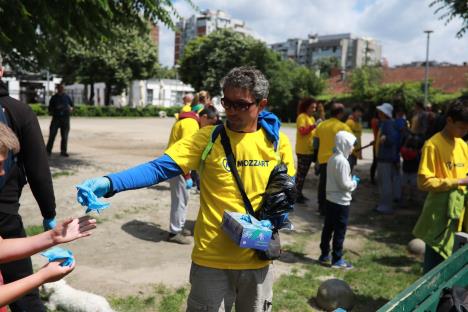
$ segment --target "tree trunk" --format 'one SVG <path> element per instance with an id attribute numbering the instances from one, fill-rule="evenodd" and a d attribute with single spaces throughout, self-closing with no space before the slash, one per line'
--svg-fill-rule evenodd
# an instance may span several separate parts
<path id="1" fill-rule="evenodd" d="M 105 97 L 104 102 L 105 106 L 109 106 L 110 105 L 111 91 L 111 87 L 112 87 L 110 83 L 106 82 L 105 87 Z"/>
<path id="2" fill-rule="evenodd" d="M 91 82 L 90 85 L 90 94 L 88 102 L 89 105 L 93 105 L 95 93 L 94 92 L 94 82 Z"/>

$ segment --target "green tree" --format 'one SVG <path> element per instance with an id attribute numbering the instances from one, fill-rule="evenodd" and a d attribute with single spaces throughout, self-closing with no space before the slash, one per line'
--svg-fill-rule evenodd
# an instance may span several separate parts
<path id="1" fill-rule="evenodd" d="M 435 14 L 442 13 L 439 19 L 445 19 L 446 24 L 456 18 L 461 18 L 462 22 L 461 27 L 457 33 L 457 37 L 460 38 L 467 32 L 468 28 L 468 0 L 435 0 L 430 3 L 430 7 L 437 6 L 436 11 L 435 9 Z"/>
<path id="2" fill-rule="evenodd" d="M 92 1 L 88 0 L 51 0 L 47 1 L 27 0 L 0 0 L 0 52 L 4 55 L 6 62 L 15 68 L 36 69 L 43 67 L 50 68 L 55 62 L 55 56 L 59 55 L 64 48 L 64 40 L 70 38 L 77 42 L 99 43 L 105 38 L 109 39 L 116 35 L 113 29 L 117 26 L 144 29 L 148 22 L 164 24 L 173 27 L 172 15 L 178 16 L 171 0 L 162 0 L 158 1 L 146 0 L 123 1 L 105 0 Z M 184 0 L 191 4 L 191 0 Z"/>
<path id="3" fill-rule="evenodd" d="M 331 73 L 332 69 L 339 68 L 340 66 L 340 61 L 337 57 L 331 56 L 333 57 L 327 57 L 321 58 L 316 61 L 314 65 L 315 68 L 319 69 L 321 75 L 324 75 L 324 77 L 329 77 Z"/>
<path id="4" fill-rule="evenodd" d="M 310 70 L 291 61 L 283 61 L 279 55 L 270 49 L 263 43 L 251 37 L 229 30 L 221 30 L 204 37 L 199 37 L 188 43 L 181 60 L 179 72 L 182 80 L 190 84 L 197 90 L 205 89 L 215 96 L 221 94 L 220 81 L 232 68 L 240 66 L 254 66 L 265 74 L 270 83 L 269 109 L 278 114 L 283 119 L 289 119 L 294 118 L 298 98 L 305 95 L 317 95 L 324 89 L 324 82 Z"/>
<path id="5" fill-rule="evenodd" d="M 120 27 L 114 27 L 115 35 L 111 41 L 107 38 L 102 38 L 100 42 L 90 42 L 78 44 L 75 40 L 69 39 L 65 41 L 66 50 L 61 55 L 55 71 L 64 77 L 65 82 L 72 82 L 76 81 L 92 85 L 96 82 L 105 82 L 106 86 L 105 103 L 109 104 L 111 94 L 119 94 L 127 87 L 129 82 L 133 80 L 144 79 L 150 78 L 156 76 L 160 70 L 158 62 L 158 53 L 157 48 L 153 43 L 147 33 L 142 33 L 136 28 L 131 29 Z M 93 94 L 91 94 L 90 103 L 92 100 Z"/>
<path id="6" fill-rule="evenodd" d="M 381 68 L 377 67 L 364 66 L 360 68 L 354 69 L 350 75 L 349 84 L 352 94 L 358 101 L 363 102 L 367 102 L 373 99 L 376 95 L 379 89 L 379 86 L 381 82 L 383 73 Z"/>

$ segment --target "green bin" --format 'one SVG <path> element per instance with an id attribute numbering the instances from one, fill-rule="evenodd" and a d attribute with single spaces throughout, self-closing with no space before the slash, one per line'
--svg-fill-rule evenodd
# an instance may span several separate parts
<path id="1" fill-rule="evenodd" d="M 435 312 L 439 301 L 441 292 L 443 288 L 456 285 L 464 287 L 468 286 L 468 244 L 456 252 L 448 259 L 433 269 L 418 280 L 409 287 L 399 294 L 392 300 L 379 309 L 377 312 L 405 312 L 409 311 L 428 312 Z"/>

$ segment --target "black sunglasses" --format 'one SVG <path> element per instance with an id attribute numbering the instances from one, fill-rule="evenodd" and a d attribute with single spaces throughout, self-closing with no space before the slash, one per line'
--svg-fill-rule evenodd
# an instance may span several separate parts
<path id="1" fill-rule="evenodd" d="M 241 101 L 231 101 L 228 99 L 224 97 L 222 98 L 221 99 L 221 104 L 225 110 L 231 110 L 229 109 L 244 111 L 248 111 L 251 106 L 256 104 L 256 102 L 248 102 L 240 100 Z"/>

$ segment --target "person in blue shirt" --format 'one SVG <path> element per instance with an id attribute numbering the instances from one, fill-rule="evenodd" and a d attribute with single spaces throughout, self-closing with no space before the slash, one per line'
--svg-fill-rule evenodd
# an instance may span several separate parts
<path id="1" fill-rule="evenodd" d="M 377 178 L 379 194 L 379 201 L 375 211 L 385 214 L 391 214 L 394 212 L 393 205 L 394 198 L 399 195 L 397 188 L 400 186 L 398 182 L 400 157 L 399 150 L 400 143 L 398 141 L 400 137 L 396 126 L 393 119 L 393 106 L 388 103 L 384 103 L 377 107 L 378 115 L 380 120 L 379 131 L 376 139 L 377 141 L 376 147 L 377 161 Z"/>

